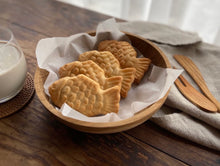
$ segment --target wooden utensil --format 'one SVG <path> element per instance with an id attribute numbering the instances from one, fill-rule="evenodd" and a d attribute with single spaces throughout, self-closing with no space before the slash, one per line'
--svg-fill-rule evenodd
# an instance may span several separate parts
<path id="1" fill-rule="evenodd" d="M 176 79 L 175 84 L 183 95 L 194 104 L 199 107 L 208 111 L 213 112 L 217 112 L 217 107 L 207 98 L 202 94 L 195 89 L 181 74 L 179 77 L 179 78 Z"/>
<path id="2" fill-rule="evenodd" d="M 196 65 L 194 64 L 192 60 L 185 56 L 181 55 L 174 55 L 174 57 L 177 61 L 188 73 L 194 80 L 206 96 L 215 104 L 218 109 L 218 112 L 220 112 L 220 104 L 211 93 L 208 88 L 202 75 L 200 71 Z"/>

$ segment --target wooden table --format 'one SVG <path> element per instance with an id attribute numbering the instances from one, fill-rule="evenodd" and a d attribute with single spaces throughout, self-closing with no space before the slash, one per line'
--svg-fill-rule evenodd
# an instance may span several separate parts
<path id="1" fill-rule="evenodd" d="M 125 132 L 113 134 L 100 135 L 84 133 L 74 130 L 64 125 L 55 119 L 44 107 L 40 102 L 35 93 L 30 102 L 22 109 L 18 112 L 6 118 L 0 119 L 0 166 L 27 165 L 87 165 L 129 165 L 133 166 L 154 165 L 220 165 L 220 156 L 218 152 L 199 145 L 175 135 L 159 127 L 150 121 L 148 121 L 141 125 Z M 0 25 L 8 27 L 13 31 L 17 40 L 24 52 L 28 65 L 28 70 L 33 76 L 36 68 L 36 61 L 35 50 L 37 42 L 43 38 L 57 36 L 68 36 L 76 33 L 94 30 L 99 22 L 109 18 L 108 16 L 75 7 L 62 3 L 50 0 L 0 0 Z"/>

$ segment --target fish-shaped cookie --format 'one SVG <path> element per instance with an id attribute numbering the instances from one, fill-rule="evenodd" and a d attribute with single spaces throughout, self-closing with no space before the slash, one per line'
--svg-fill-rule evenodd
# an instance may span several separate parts
<path id="1" fill-rule="evenodd" d="M 133 67 L 136 69 L 135 78 L 135 83 L 139 83 L 144 75 L 144 74 L 148 69 L 150 65 L 151 61 L 149 58 L 137 58 L 137 53 L 131 44 L 125 41 L 107 40 L 103 40 L 105 41 L 100 42 L 98 46 L 98 50 L 101 51 L 110 51 L 119 61 L 121 68 Z"/>
<path id="2" fill-rule="evenodd" d="M 68 76 L 75 76 L 81 74 L 83 74 L 95 81 L 99 83 L 100 87 L 103 89 L 107 89 L 114 86 L 119 86 L 121 89 L 122 76 L 115 76 L 107 78 L 106 79 L 104 71 L 96 64 L 96 63 L 91 60 L 86 61 L 80 62 L 82 61 L 76 61 L 66 64 L 59 69 L 59 74 L 60 78 Z"/>
<path id="3" fill-rule="evenodd" d="M 131 87 L 132 83 L 133 83 L 136 69 L 134 68 L 127 68 L 121 69 L 118 61 L 111 52 L 107 51 L 103 51 L 101 52 L 94 50 L 93 51 L 89 51 L 84 53 L 79 56 L 79 60 L 82 61 L 91 60 L 95 62 L 97 64 L 104 70 L 106 78 L 107 77 L 118 76 L 122 76 L 123 78 L 121 88 L 121 95 L 124 99 L 126 97 L 128 92 Z"/>
<path id="4" fill-rule="evenodd" d="M 74 77 L 64 77 L 54 82 L 49 88 L 49 93 L 51 97 L 52 102 L 57 106 L 60 107 L 65 103 L 69 105 L 72 108 L 76 110 L 85 115 L 90 116 L 103 115 L 108 113 L 113 112 L 117 113 L 119 109 L 120 93 L 120 88 L 117 86 L 104 90 L 100 88 L 99 84 L 93 80 L 84 75 L 81 74 Z"/>

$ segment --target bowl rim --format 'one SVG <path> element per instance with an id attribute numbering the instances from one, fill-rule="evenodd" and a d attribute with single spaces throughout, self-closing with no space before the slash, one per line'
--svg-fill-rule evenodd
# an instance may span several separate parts
<path id="1" fill-rule="evenodd" d="M 143 109 L 139 112 L 135 114 L 131 117 L 119 121 L 109 122 L 92 122 L 84 121 L 64 116 L 62 113 L 55 109 L 55 107 L 48 101 L 48 97 L 42 88 L 41 82 L 42 83 L 44 84 L 45 80 L 42 80 L 41 73 L 42 75 L 42 73 L 47 75 L 49 73 L 45 69 L 41 69 L 37 66 L 34 77 L 34 82 L 36 93 L 40 101 L 44 106 L 50 112 L 63 122 L 67 122 L 66 126 L 67 125 L 78 130 L 83 131 L 94 133 L 112 133 L 126 130 L 136 126 L 144 122 L 148 119 L 162 106 L 166 99 L 169 93 L 170 89 L 168 91 L 163 98 L 159 99 L 158 101 Z M 137 35 L 131 34 L 132 33 L 121 31 L 124 33 L 129 36 L 129 35 L 140 39 L 146 42 L 156 49 L 161 55 L 166 64 L 166 68 L 171 68 L 170 62 L 163 52 L 153 43 L 152 42 Z M 92 31 L 87 33 L 91 35 L 95 33 L 95 31 Z M 111 128 L 116 131 L 110 132 L 108 132 L 108 129 L 112 129 Z M 89 129 L 93 129 L 91 128 L 97 128 L 93 131 L 89 131 Z M 130 125 L 130 128 L 126 126 L 126 125 Z M 106 129 L 106 132 L 101 130 Z"/>

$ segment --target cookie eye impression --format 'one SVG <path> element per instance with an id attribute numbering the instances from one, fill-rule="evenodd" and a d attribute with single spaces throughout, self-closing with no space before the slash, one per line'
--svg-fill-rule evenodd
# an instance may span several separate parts
<path id="1" fill-rule="evenodd" d="M 72 71 L 72 73 L 77 74 L 79 73 L 79 68 L 78 67 L 74 67 Z"/>
<path id="2" fill-rule="evenodd" d="M 81 74 L 85 74 L 86 73 L 86 69 L 82 67 L 81 69 L 80 67 L 79 73 Z"/>
<path id="3" fill-rule="evenodd" d="M 62 90 L 63 93 L 69 93 L 71 90 L 70 86 L 66 85 L 68 86 L 64 86 L 64 88 Z"/>

